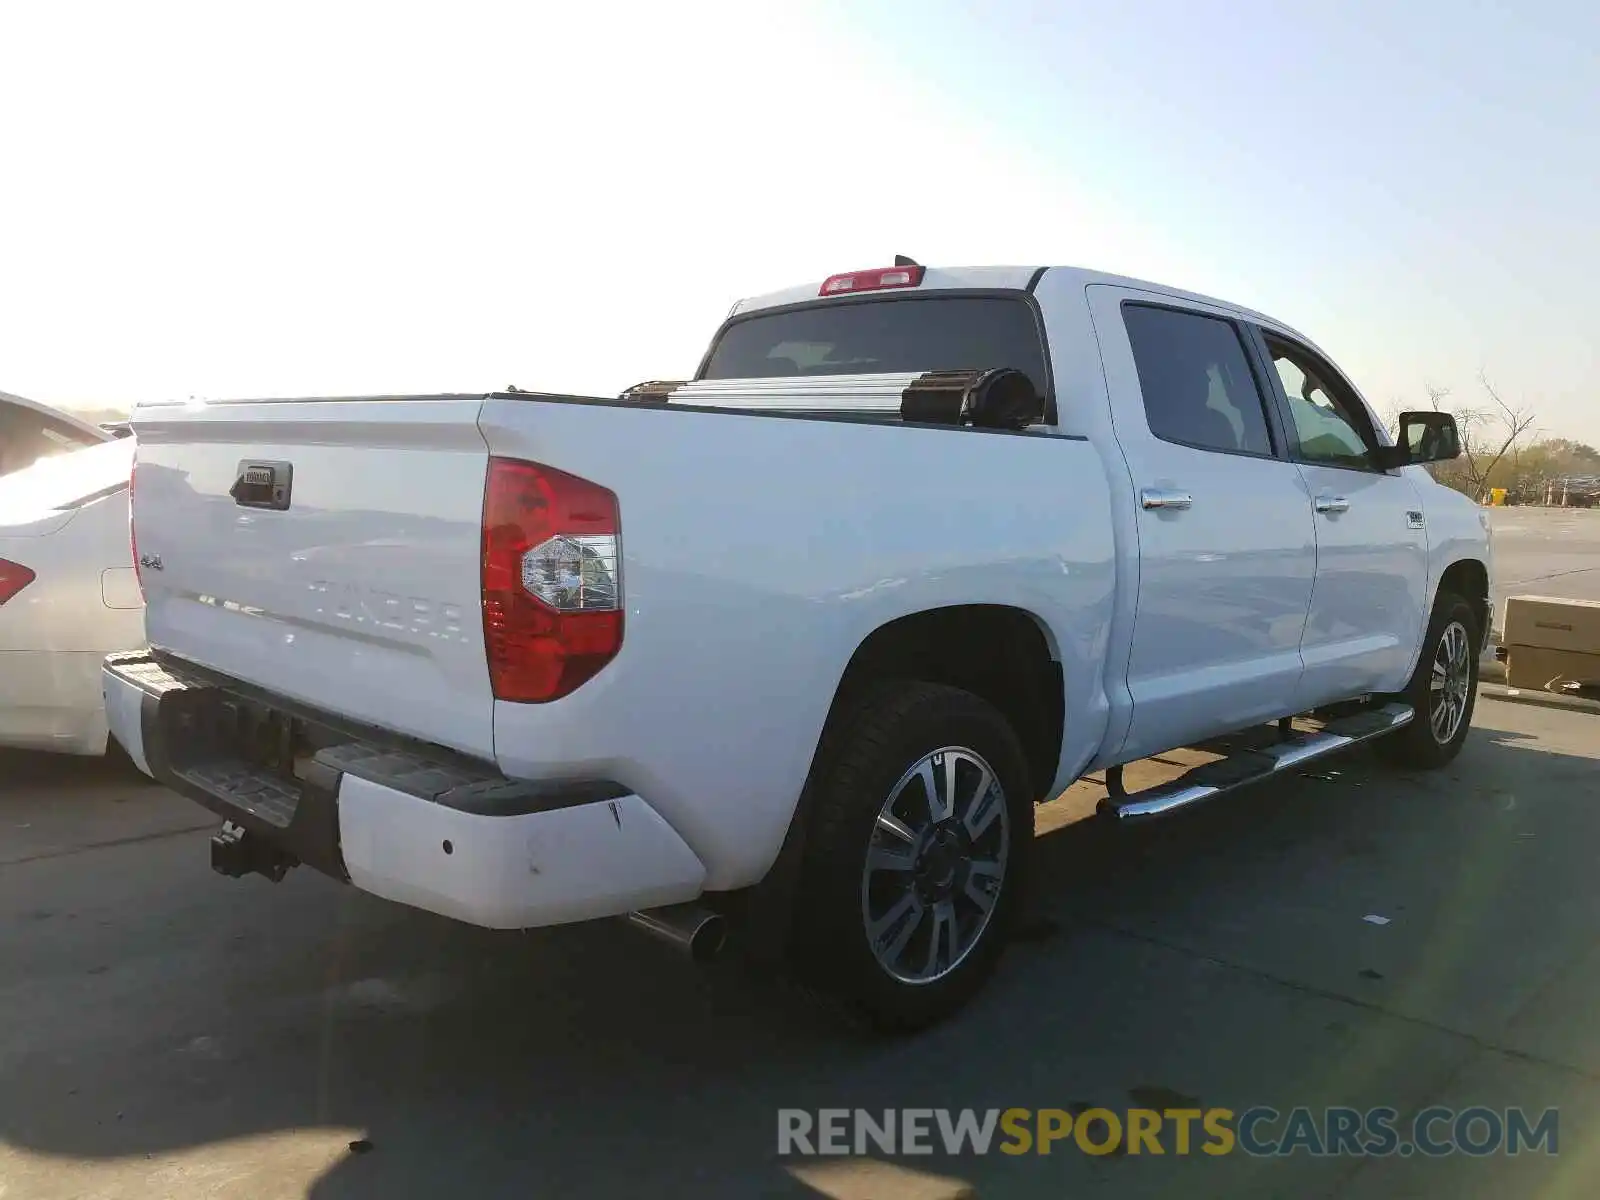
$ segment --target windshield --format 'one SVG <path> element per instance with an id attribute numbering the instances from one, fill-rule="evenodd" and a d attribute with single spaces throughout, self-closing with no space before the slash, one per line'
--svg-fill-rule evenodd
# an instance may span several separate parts
<path id="1" fill-rule="evenodd" d="M 895 373 L 1011 367 L 1027 373 L 1041 395 L 1046 393 L 1047 375 L 1040 331 L 1031 306 L 1020 296 L 919 296 L 836 304 L 821 304 L 734 319 L 719 336 L 701 377 L 707 379 L 771 378 L 784 376 Z"/>

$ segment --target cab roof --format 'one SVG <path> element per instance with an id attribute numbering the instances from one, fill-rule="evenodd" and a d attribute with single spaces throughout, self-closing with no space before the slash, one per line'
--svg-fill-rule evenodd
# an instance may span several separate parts
<path id="1" fill-rule="evenodd" d="M 1274 327 L 1316 348 L 1310 340 L 1280 320 L 1233 302 L 1159 283 L 1073 266 L 1049 266 L 996 265 L 968 267 L 925 268 L 920 284 L 914 291 L 985 289 L 1026 291 L 1046 270 L 1053 276 L 1070 276 L 1082 286 L 1101 284 L 1149 291 L 1227 309 L 1247 320 Z M 732 308 L 729 317 L 745 315 L 766 309 L 807 302 L 834 303 L 838 297 L 819 297 L 823 279 L 740 300 Z"/>

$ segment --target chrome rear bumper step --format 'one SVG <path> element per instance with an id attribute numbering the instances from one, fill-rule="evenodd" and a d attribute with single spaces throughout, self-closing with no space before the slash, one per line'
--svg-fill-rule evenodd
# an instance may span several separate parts
<path id="1" fill-rule="evenodd" d="M 1101 802 L 1098 813 L 1123 825 L 1158 818 L 1298 767 L 1401 728 L 1414 718 L 1412 706 L 1393 702 L 1332 721 L 1316 732 L 1290 733 L 1277 742 L 1242 751 L 1189 770 L 1179 778 L 1139 792 L 1120 794 L 1120 784 L 1112 784 L 1113 794 Z M 1121 780 L 1115 768 L 1112 778 Z"/>

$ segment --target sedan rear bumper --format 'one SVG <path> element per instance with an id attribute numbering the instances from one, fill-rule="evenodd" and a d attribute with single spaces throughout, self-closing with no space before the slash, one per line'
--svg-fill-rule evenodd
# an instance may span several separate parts
<path id="1" fill-rule="evenodd" d="M 104 755 L 107 745 L 107 725 L 101 697 L 102 652 L 74 652 L 47 650 L 0 650 L 0 747 L 90 756 Z"/>

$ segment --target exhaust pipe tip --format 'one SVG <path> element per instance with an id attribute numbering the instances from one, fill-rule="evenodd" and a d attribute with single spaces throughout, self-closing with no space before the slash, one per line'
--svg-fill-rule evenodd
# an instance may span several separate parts
<path id="1" fill-rule="evenodd" d="M 627 918 L 630 925 L 652 935 L 685 954 L 694 962 L 700 964 L 708 963 L 720 955 L 727 943 L 726 923 L 721 913 L 690 903 L 628 913 Z"/>
<path id="2" fill-rule="evenodd" d="M 720 914 L 713 914 L 700 928 L 691 940 L 690 955 L 692 961 L 702 964 L 711 962 L 722 954 L 727 941 L 726 922 Z"/>

